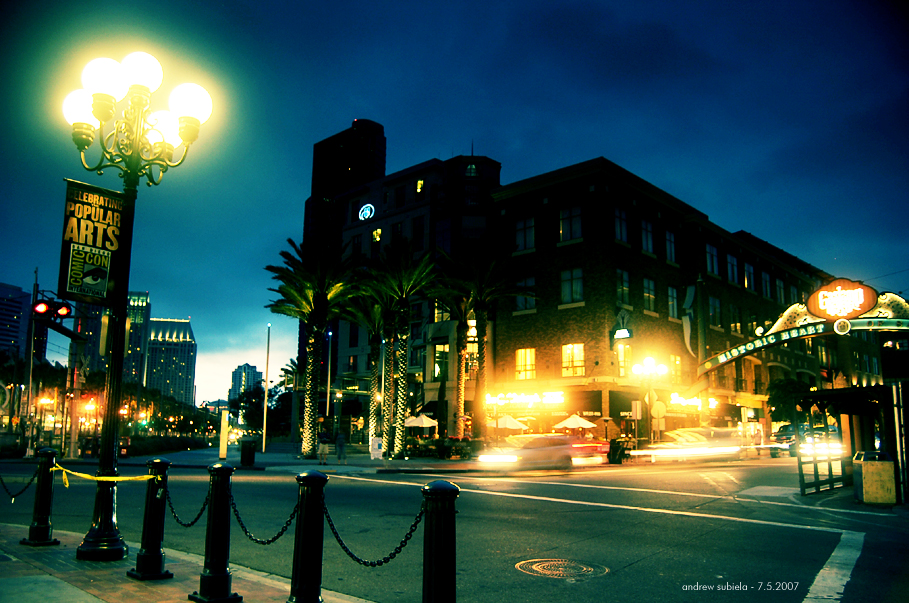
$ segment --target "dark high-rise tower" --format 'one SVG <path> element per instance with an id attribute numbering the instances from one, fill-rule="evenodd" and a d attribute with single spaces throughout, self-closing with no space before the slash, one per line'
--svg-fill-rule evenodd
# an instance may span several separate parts
<path id="1" fill-rule="evenodd" d="M 328 252 L 339 250 L 343 223 L 343 208 L 334 199 L 340 194 L 351 190 L 368 182 L 385 177 L 386 143 L 383 126 L 370 120 L 354 120 L 351 127 L 315 144 L 313 150 L 313 162 L 311 196 L 306 202 L 304 217 L 304 241 L 316 242 Z"/>

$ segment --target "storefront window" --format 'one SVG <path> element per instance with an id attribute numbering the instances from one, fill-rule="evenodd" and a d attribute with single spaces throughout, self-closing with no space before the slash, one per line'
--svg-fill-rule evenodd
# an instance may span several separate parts
<path id="1" fill-rule="evenodd" d="M 433 373 L 433 380 L 438 382 L 447 380 L 448 374 L 448 364 L 449 344 L 439 345 L 434 346 Z"/>

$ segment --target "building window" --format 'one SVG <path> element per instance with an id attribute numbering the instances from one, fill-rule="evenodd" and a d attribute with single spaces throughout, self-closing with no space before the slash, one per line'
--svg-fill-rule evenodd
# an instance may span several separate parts
<path id="1" fill-rule="evenodd" d="M 351 250 L 353 254 L 363 254 L 362 235 L 358 234 L 352 236 L 351 241 Z"/>
<path id="2" fill-rule="evenodd" d="M 583 301 L 583 276 L 581 268 L 575 268 L 570 270 L 565 270 L 561 272 L 561 303 L 564 304 L 579 302 Z"/>
<path id="3" fill-rule="evenodd" d="M 630 280 L 629 273 L 626 271 L 621 269 L 617 269 L 617 275 L 616 279 L 617 287 L 616 298 L 618 304 L 630 305 Z"/>
<path id="4" fill-rule="evenodd" d="M 516 380 L 536 379 L 535 364 L 535 348 L 516 349 Z"/>
<path id="5" fill-rule="evenodd" d="M 395 188 L 394 195 L 394 202 L 395 208 L 400 208 L 404 207 L 405 203 L 406 193 L 405 186 L 402 185 Z"/>
<path id="6" fill-rule="evenodd" d="M 468 177 L 477 177 L 478 175 L 478 171 L 475 164 L 469 164 L 466 169 L 465 174 Z"/>
<path id="7" fill-rule="evenodd" d="M 573 207 L 569 209 L 564 209 L 560 211 L 560 241 L 563 242 L 571 240 L 580 239 L 582 235 L 581 230 L 581 207 Z"/>
<path id="8" fill-rule="evenodd" d="M 525 296 L 518 295 L 520 296 L 516 296 L 516 308 L 518 311 L 525 310 L 530 310 L 535 308 L 535 298 L 529 295 Z M 517 285 L 520 288 L 526 289 L 528 293 L 532 293 L 535 286 L 535 277 L 526 277 L 524 280 L 518 282 Z"/>
<path id="9" fill-rule="evenodd" d="M 403 238 L 403 222 L 397 222 L 392 225 L 392 241 L 401 241 Z"/>
<path id="10" fill-rule="evenodd" d="M 755 274 L 754 267 L 750 264 L 746 263 L 744 264 L 745 284 L 744 282 L 746 290 L 755 291 Z"/>
<path id="11" fill-rule="evenodd" d="M 420 194 L 424 192 L 424 181 L 422 180 L 417 180 L 415 190 L 417 194 Z"/>
<path id="12" fill-rule="evenodd" d="M 625 210 L 615 209 L 615 236 L 616 240 L 626 243 L 628 242 L 627 227 L 627 219 Z"/>
<path id="13" fill-rule="evenodd" d="M 357 372 L 357 355 L 349 355 L 347 362 L 347 372 L 352 373 Z"/>
<path id="14" fill-rule="evenodd" d="M 741 334 L 742 332 L 742 321 L 740 308 L 736 305 L 730 303 L 729 310 L 730 332 Z"/>
<path id="15" fill-rule="evenodd" d="M 562 346 L 562 377 L 582 376 L 585 374 L 584 355 L 584 344 L 580 343 L 578 344 L 568 344 Z"/>
<path id="16" fill-rule="evenodd" d="M 449 345 L 447 344 L 434 346 L 434 356 L 433 360 L 434 364 L 433 369 L 433 380 L 439 382 L 447 380 L 448 363 Z"/>
<path id="17" fill-rule="evenodd" d="M 533 217 L 516 221 L 516 251 L 520 251 L 534 249 L 535 245 L 534 234 L 534 219 Z"/>
<path id="18" fill-rule="evenodd" d="M 668 287 L 668 314 L 670 318 L 679 319 L 678 290 L 676 287 Z"/>
<path id="19" fill-rule="evenodd" d="M 675 235 L 673 232 L 667 231 L 666 234 L 666 260 L 669 262 L 676 263 L 676 250 Z"/>
<path id="20" fill-rule="evenodd" d="M 762 273 L 762 291 L 763 297 L 768 299 L 772 299 L 771 284 L 770 275 L 767 273 Z"/>
<path id="21" fill-rule="evenodd" d="M 656 312 L 656 289 L 654 280 L 649 278 L 643 278 L 644 300 L 644 309 L 652 312 Z"/>
<path id="22" fill-rule="evenodd" d="M 712 296 L 709 299 L 709 325 L 715 327 L 722 327 L 721 304 L 720 299 Z"/>
<path id="23" fill-rule="evenodd" d="M 793 304 L 799 303 L 799 294 L 797 286 L 793 285 L 790 288 L 790 303 Z"/>
<path id="24" fill-rule="evenodd" d="M 708 273 L 719 276 L 718 252 L 716 247 L 710 244 L 706 244 L 706 251 L 707 269 Z"/>
<path id="25" fill-rule="evenodd" d="M 653 253 L 653 226 L 651 222 L 644 220 L 642 223 L 642 251 L 649 253 Z"/>
<path id="26" fill-rule="evenodd" d="M 669 354 L 669 374 L 671 383 L 677 385 L 682 383 L 681 358 L 679 355 Z"/>
<path id="27" fill-rule="evenodd" d="M 350 324 L 349 328 L 348 347 L 354 348 L 359 346 L 359 337 L 360 327 L 355 324 Z"/>
<path id="28" fill-rule="evenodd" d="M 777 299 L 781 304 L 785 304 L 785 286 L 784 282 L 780 279 L 776 279 L 776 283 Z"/>
<path id="29" fill-rule="evenodd" d="M 381 241 L 382 230 L 380 228 L 372 231 L 372 241 L 376 243 Z"/>
<path id="30" fill-rule="evenodd" d="M 438 323 L 443 322 L 450 320 L 450 316 L 449 312 L 445 306 L 436 301 L 434 304 L 434 322 Z"/>
<path id="31" fill-rule="evenodd" d="M 622 377 L 627 376 L 630 372 L 631 350 L 631 345 L 619 344 L 616 347 L 616 355 L 618 376 Z"/>
<path id="32" fill-rule="evenodd" d="M 727 277 L 729 282 L 734 283 L 738 283 L 738 267 L 737 258 L 731 255 L 727 255 Z"/>

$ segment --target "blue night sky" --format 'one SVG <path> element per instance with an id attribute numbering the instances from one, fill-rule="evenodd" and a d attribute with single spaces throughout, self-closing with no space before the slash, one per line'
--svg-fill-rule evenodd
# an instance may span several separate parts
<path id="1" fill-rule="evenodd" d="M 323 2 L 157 1 L 140 14 L 106 3 L 102 10 L 54 0 L 5 9 L 0 31 L 4 146 L 2 169 L 3 262 L 0 280 L 30 290 L 37 267 L 40 289 L 57 289 L 65 177 L 119 190 L 121 181 L 110 170 L 101 176 L 84 171 L 60 108 L 65 94 L 79 87 L 82 67 L 98 55 L 118 59 L 138 49 L 155 55 L 166 77 L 152 104 L 163 104 L 171 88 L 188 80 L 204 85 L 214 99 L 214 112 L 184 165 L 167 173 L 160 187 L 139 189 L 130 288 L 150 291 L 154 318 L 190 318 L 198 344 L 198 401 L 226 398 L 231 370 L 246 362 L 265 370 L 266 323 L 271 322 L 270 378 L 296 353 L 296 324 L 263 308 L 273 297 L 265 264 L 278 263 L 287 238 L 301 238 L 304 202 L 309 193 L 313 144 L 364 118 L 383 123 L 388 141 L 388 174 L 427 160 L 475 152 L 501 161 L 503 185 L 602 155 L 700 210 L 728 231 L 746 230 L 834 275 L 861 280 L 881 291 L 909 292 L 909 53 L 906 8 L 883 0 L 627 2 L 600 1 Z M 49 358 L 63 360 L 66 340 L 52 335 Z"/>

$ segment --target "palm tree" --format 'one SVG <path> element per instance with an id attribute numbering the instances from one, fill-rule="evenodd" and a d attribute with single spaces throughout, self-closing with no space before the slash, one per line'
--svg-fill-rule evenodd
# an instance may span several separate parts
<path id="1" fill-rule="evenodd" d="M 473 297 L 477 336 L 477 359 L 478 367 L 474 398 L 477 408 L 485 408 L 485 400 L 487 388 L 487 334 L 489 320 L 494 317 L 499 303 L 507 298 L 526 297 L 534 297 L 533 294 L 515 283 L 514 276 L 508 269 L 508 260 L 490 255 L 475 257 L 468 265 L 471 269 L 468 281 Z M 476 423 L 478 435 L 485 437 L 486 428 L 485 417 Z"/>
<path id="2" fill-rule="evenodd" d="M 473 315 L 475 300 L 469 286 L 465 281 L 446 277 L 438 286 L 433 289 L 433 294 L 437 302 L 448 312 L 450 320 L 455 321 L 457 366 L 456 375 L 456 420 L 455 435 L 460 438 L 464 436 L 465 399 L 466 365 L 469 328 L 469 319 Z"/>
<path id="3" fill-rule="evenodd" d="M 488 246 L 483 248 L 465 248 L 457 258 L 443 254 L 443 271 L 445 275 L 435 293 L 442 303 L 449 309 L 452 320 L 458 321 L 457 332 L 459 371 L 466 359 L 468 319 L 472 316 L 476 320 L 477 343 L 477 378 L 474 393 L 475 409 L 484 409 L 487 380 L 487 335 L 489 319 L 494 315 L 498 305 L 502 300 L 519 296 L 534 297 L 532 293 L 517 285 L 513 273 L 509 271 L 508 261 L 510 250 L 504 247 L 490 250 Z M 484 412 L 483 417 L 474 422 L 475 435 L 484 436 L 486 429 Z M 459 413 L 464 414 L 463 386 L 459 373 L 458 394 Z"/>
<path id="4" fill-rule="evenodd" d="M 387 300 L 383 300 L 382 292 L 377 288 L 370 287 L 368 282 L 363 282 L 363 295 L 351 298 L 342 310 L 342 319 L 361 326 L 367 331 L 370 349 L 369 357 L 371 369 L 369 394 L 368 437 L 367 442 L 371 442 L 378 432 L 381 415 L 380 408 L 381 353 L 382 337 L 384 326 L 385 308 L 389 305 Z"/>
<path id="5" fill-rule="evenodd" d="M 395 370 L 394 399 L 394 445 L 393 454 L 400 454 L 404 448 L 404 421 L 408 403 L 407 372 L 409 349 L 410 320 L 410 304 L 413 298 L 429 285 L 434 279 L 434 262 L 429 254 L 424 254 L 419 260 L 415 260 L 411 245 L 403 241 L 393 243 L 386 247 L 379 263 L 378 278 L 373 285 L 389 303 L 388 311 L 384 319 L 386 334 L 386 358 L 393 349 Z M 386 385 L 392 372 L 386 371 Z M 385 399 L 385 404 L 391 403 Z"/>
<path id="6" fill-rule="evenodd" d="M 291 443 L 296 444 L 300 442 L 299 415 L 299 397 L 298 380 L 300 377 L 299 367 L 296 359 L 290 358 L 287 366 L 280 370 L 285 377 L 285 381 L 290 380 L 292 389 L 291 418 L 291 427 L 290 429 Z"/>
<path id="7" fill-rule="evenodd" d="M 352 281 L 352 262 L 341 254 L 337 256 L 327 255 L 317 248 L 304 242 L 299 245 L 288 239 L 293 252 L 280 251 L 284 266 L 266 266 L 266 270 L 273 274 L 273 278 L 281 283 L 277 288 L 268 289 L 281 296 L 266 306 L 274 313 L 289 316 L 302 321 L 306 339 L 306 360 L 304 386 L 304 407 L 302 451 L 306 456 L 314 455 L 316 447 L 316 423 L 317 407 L 316 396 L 318 389 L 323 340 L 329 323 L 340 315 L 341 304 L 357 293 L 358 289 Z"/>

